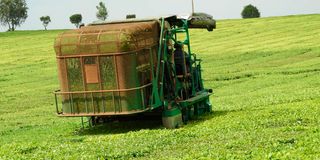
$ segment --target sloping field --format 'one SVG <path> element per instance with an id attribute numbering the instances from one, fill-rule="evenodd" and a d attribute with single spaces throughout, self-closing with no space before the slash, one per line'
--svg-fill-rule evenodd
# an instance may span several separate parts
<path id="1" fill-rule="evenodd" d="M 214 107 L 214 112 L 191 122 L 182 128 L 174 130 L 166 130 L 157 122 L 117 122 L 94 128 L 82 130 L 80 118 L 58 118 L 55 114 L 55 109 L 52 91 L 59 88 L 57 78 L 53 40 L 60 31 L 23 31 L 11 33 L 0 33 L 0 159 L 128 159 L 132 158 L 149 159 L 316 159 L 320 157 L 320 31 L 320 15 L 295 16 L 244 20 L 230 20 L 217 22 L 219 29 L 210 33 L 200 30 L 191 31 L 193 50 L 204 60 L 203 65 L 205 83 L 208 88 L 213 88 L 216 94 L 210 98 Z"/>

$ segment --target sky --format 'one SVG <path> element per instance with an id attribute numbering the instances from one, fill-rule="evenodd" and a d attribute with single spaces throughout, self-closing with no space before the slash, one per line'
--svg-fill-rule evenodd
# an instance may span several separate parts
<path id="1" fill-rule="evenodd" d="M 70 23 L 69 18 L 72 14 L 80 13 L 83 17 L 83 22 L 87 24 L 97 20 L 95 15 L 97 10 L 96 7 L 100 1 L 103 1 L 107 6 L 109 14 L 108 20 L 124 20 L 127 14 L 136 14 L 137 18 L 143 18 L 158 17 L 173 14 L 182 14 L 191 13 L 192 6 L 191 4 L 191 0 L 26 0 L 29 9 L 28 12 L 28 17 L 25 23 L 20 27 L 16 29 L 21 30 L 36 30 L 43 29 L 42 22 L 38 19 L 42 16 L 49 15 L 52 22 L 49 24 L 48 29 L 68 29 L 75 28 L 73 24 Z M 213 15 L 214 19 L 234 19 L 241 18 L 240 13 L 245 5 L 251 4 L 257 7 L 260 11 L 262 17 L 278 16 L 302 14 L 307 14 L 320 13 L 320 0 L 194 0 L 196 12 L 204 12 Z M 8 27 L 0 26 L 0 31 L 5 31 Z"/>

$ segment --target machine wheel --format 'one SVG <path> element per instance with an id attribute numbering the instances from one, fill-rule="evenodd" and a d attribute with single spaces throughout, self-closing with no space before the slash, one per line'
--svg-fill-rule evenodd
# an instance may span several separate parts
<path id="1" fill-rule="evenodd" d="M 95 124 L 93 115 L 92 117 L 87 117 L 88 122 L 87 120 L 89 127 L 93 127 Z"/>
<path id="2" fill-rule="evenodd" d="M 93 127 L 99 124 L 100 118 L 99 117 L 91 116 L 92 117 L 88 117 L 88 123 L 90 127 Z"/>

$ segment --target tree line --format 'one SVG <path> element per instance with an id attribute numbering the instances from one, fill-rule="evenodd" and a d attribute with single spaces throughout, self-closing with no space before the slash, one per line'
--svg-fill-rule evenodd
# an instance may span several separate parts
<path id="1" fill-rule="evenodd" d="M 28 16 L 28 9 L 27 5 L 26 0 L 0 0 L 0 24 L 8 27 L 8 31 L 13 31 L 24 23 Z M 260 13 L 258 9 L 254 6 L 250 4 L 250 5 L 245 6 L 241 14 L 243 18 L 258 18 L 260 17 Z M 102 21 L 106 20 L 108 16 L 108 12 L 104 2 L 100 2 L 96 7 L 97 11 L 96 15 L 97 19 L 102 20 Z M 72 24 L 73 24 L 78 28 L 82 26 L 82 15 L 80 14 L 72 14 L 69 19 Z M 47 16 L 41 16 L 40 19 L 46 31 L 51 20 L 50 16 L 46 15 Z M 135 15 L 127 15 L 127 19 L 130 18 L 135 18 Z"/>
<path id="2" fill-rule="evenodd" d="M 8 27 L 8 31 L 15 31 L 17 27 L 21 26 L 25 21 L 28 17 L 28 9 L 27 5 L 26 0 L 0 0 L 0 23 L 2 26 L 6 26 Z M 108 12 L 104 2 L 100 2 L 96 7 L 97 9 L 96 18 L 103 21 L 107 19 L 108 15 Z M 71 23 L 75 25 L 78 29 L 82 24 L 82 15 L 80 14 L 72 14 L 69 19 Z M 51 17 L 47 15 L 46 16 L 42 16 L 41 15 L 40 20 L 46 31 L 48 26 L 51 21 Z"/>
<path id="3" fill-rule="evenodd" d="M 97 5 L 99 6 L 96 6 L 97 10 L 96 16 L 98 20 L 104 21 L 106 20 L 108 16 L 108 12 L 106 7 L 105 4 L 106 3 L 101 2 Z M 80 28 L 80 27 L 85 24 L 82 24 L 82 15 L 80 14 L 75 14 L 71 15 L 69 19 L 71 20 L 69 21 L 77 27 L 75 28 Z"/>

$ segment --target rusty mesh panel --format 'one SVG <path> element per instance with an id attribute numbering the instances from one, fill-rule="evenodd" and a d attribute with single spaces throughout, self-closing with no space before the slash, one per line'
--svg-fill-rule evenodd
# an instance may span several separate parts
<path id="1" fill-rule="evenodd" d="M 89 54 L 114 53 L 133 51 L 141 49 L 154 44 L 158 42 L 159 27 L 157 21 L 151 21 L 147 22 L 126 23 L 116 24 L 111 24 L 92 26 L 82 27 L 81 29 L 75 30 L 67 31 L 59 35 L 55 42 L 55 48 L 57 55 L 66 55 Z"/>
<path id="2" fill-rule="evenodd" d="M 99 56 L 99 83 L 92 83 L 87 81 L 85 69 L 86 65 L 86 58 L 92 59 L 90 57 L 80 58 L 66 58 L 66 72 L 59 73 L 67 77 L 61 79 L 67 79 L 67 85 L 64 85 L 64 91 L 93 91 L 106 90 L 129 89 L 134 90 L 94 93 L 80 93 L 65 95 L 64 98 L 64 106 L 63 113 L 77 114 L 92 113 L 96 114 L 118 112 L 129 112 L 134 110 L 138 110 L 147 106 L 151 93 L 152 88 L 151 86 L 141 89 L 133 89 L 134 88 L 140 87 L 151 83 L 152 79 L 152 67 L 155 67 L 156 63 L 152 66 L 151 57 L 156 57 L 156 53 L 155 49 L 150 50 L 143 50 L 136 52 L 126 54 L 109 56 Z M 61 65 L 64 65 L 63 60 L 61 60 Z M 90 63 L 89 63 L 89 65 L 95 65 Z M 62 80 L 61 83 L 65 83 Z"/>
<path id="3" fill-rule="evenodd" d="M 102 87 L 103 90 L 109 90 L 116 89 L 117 87 L 116 77 L 115 72 L 114 57 L 112 56 L 102 56 L 104 57 L 100 57 L 100 72 Z"/>
<path id="4" fill-rule="evenodd" d="M 112 56 L 102 56 L 104 57 L 100 57 L 100 72 L 102 89 L 105 90 L 109 90 L 116 89 L 117 87 L 116 77 L 115 70 L 114 59 L 116 59 Z M 115 109 L 113 108 L 116 108 L 120 105 L 116 102 L 115 101 L 114 103 L 116 94 L 115 93 L 105 92 L 103 93 L 102 94 L 103 102 L 105 106 L 105 112 L 114 112 Z"/>
<path id="5" fill-rule="evenodd" d="M 68 82 L 69 86 L 68 91 L 79 91 L 84 90 L 83 83 L 82 70 L 81 65 L 80 58 L 68 58 L 70 59 L 66 59 L 67 65 L 66 63 L 67 70 Z"/>
<path id="6" fill-rule="evenodd" d="M 123 89 L 134 88 L 140 86 L 139 78 L 138 75 L 136 67 L 137 67 L 137 54 L 133 53 L 134 54 L 129 54 L 116 56 L 116 62 L 118 78 L 118 87 L 119 89 Z M 134 91 L 120 92 L 120 95 L 121 105 L 124 111 L 126 111 L 129 106 L 132 108 L 136 108 L 136 106 L 140 106 L 141 96 L 139 93 L 140 92 L 136 90 Z"/>
<path id="7" fill-rule="evenodd" d="M 143 50 L 137 57 L 137 66 L 136 68 L 138 76 L 139 82 L 141 86 L 151 83 L 152 79 L 152 66 L 151 57 L 155 55 L 150 55 L 156 52 L 152 52 L 152 50 Z M 145 106 L 149 101 L 152 90 L 152 87 L 150 86 L 148 87 L 143 89 L 141 95 L 144 99 L 142 105 Z"/>
<path id="8" fill-rule="evenodd" d="M 66 76 L 67 74 L 66 60 L 64 59 L 59 59 L 57 60 L 58 70 L 58 75 L 60 83 L 61 89 L 61 91 L 65 92 L 68 91 L 68 80 Z"/>
<path id="9" fill-rule="evenodd" d="M 66 92 L 77 92 L 62 95 L 63 103 L 63 112 L 66 114 L 87 114 L 92 113 L 96 114 L 137 111 L 145 108 L 149 100 L 149 96 L 151 92 L 151 86 L 141 89 L 135 89 L 151 83 L 151 74 L 152 66 L 155 70 L 157 56 L 155 44 L 158 44 L 159 28 L 157 21 L 145 22 L 117 24 L 84 27 L 77 30 L 67 31 L 57 37 L 55 43 L 55 49 L 57 56 L 61 91 Z M 105 90 L 118 90 L 121 89 L 131 89 L 126 91 L 99 92 Z M 83 91 L 99 91 L 92 93 L 80 93 Z M 151 53 L 154 61 L 153 67 L 151 63 Z"/>

